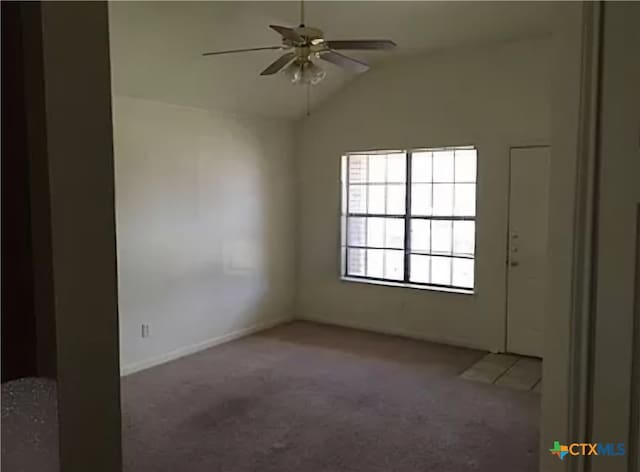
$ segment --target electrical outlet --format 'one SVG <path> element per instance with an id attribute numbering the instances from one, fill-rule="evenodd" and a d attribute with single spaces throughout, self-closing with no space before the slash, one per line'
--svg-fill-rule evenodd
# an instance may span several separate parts
<path id="1" fill-rule="evenodd" d="M 148 324 L 142 324 L 141 327 L 141 336 L 142 338 L 146 338 L 150 336 L 150 325 Z"/>

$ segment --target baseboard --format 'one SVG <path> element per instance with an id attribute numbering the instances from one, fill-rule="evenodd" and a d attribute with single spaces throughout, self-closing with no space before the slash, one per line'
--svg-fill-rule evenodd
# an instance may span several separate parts
<path id="1" fill-rule="evenodd" d="M 278 319 L 256 324 L 252 326 L 238 330 L 191 345 L 179 348 L 168 353 L 158 356 L 129 364 L 121 367 L 121 376 L 124 376 L 159 365 L 191 354 L 253 334 L 257 332 L 265 330 L 281 324 L 291 322 L 292 318 L 280 318 Z"/>
<path id="2" fill-rule="evenodd" d="M 400 329 L 392 329 L 344 320 L 337 321 L 313 316 L 306 315 L 296 317 L 296 320 L 313 322 L 319 324 L 332 325 L 372 332 L 423 341 L 425 341 L 483 351 L 492 351 L 486 346 L 482 345 L 440 336 L 434 336 L 411 332 Z"/>

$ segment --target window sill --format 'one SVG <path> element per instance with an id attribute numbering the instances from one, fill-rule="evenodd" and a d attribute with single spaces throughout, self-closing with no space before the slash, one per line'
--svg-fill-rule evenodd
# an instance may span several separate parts
<path id="1" fill-rule="evenodd" d="M 344 282 L 351 282 L 364 284 L 404 288 L 431 291 L 441 292 L 465 295 L 474 295 L 475 293 L 473 289 L 467 289 L 451 288 L 435 286 L 414 284 L 399 282 L 384 281 L 380 280 L 352 277 L 347 277 L 343 276 L 339 278 Z"/>

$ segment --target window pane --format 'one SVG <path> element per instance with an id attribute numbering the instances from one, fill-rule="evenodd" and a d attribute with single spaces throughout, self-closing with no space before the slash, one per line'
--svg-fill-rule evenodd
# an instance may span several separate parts
<path id="1" fill-rule="evenodd" d="M 348 157 L 349 161 L 349 183 L 363 183 L 367 181 L 367 155 L 352 155 Z"/>
<path id="2" fill-rule="evenodd" d="M 430 252 L 431 248 L 430 237 L 430 220 L 412 219 L 411 222 L 411 251 L 422 252 Z"/>
<path id="3" fill-rule="evenodd" d="M 400 154 L 389 154 L 387 157 L 387 182 L 406 182 L 406 158 L 404 153 Z"/>
<path id="4" fill-rule="evenodd" d="M 349 185 L 349 213 L 366 213 L 367 206 L 366 201 L 367 186 L 363 185 Z"/>
<path id="5" fill-rule="evenodd" d="M 435 284 L 446 285 L 451 285 L 451 258 L 445 257 L 441 257 L 433 256 L 431 259 L 431 283 Z"/>
<path id="6" fill-rule="evenodd" d="M 347 271 L 348 275 L 365 276 L 365 249 L 348 249 L 348 260 Z"/>
<path id="7" fill-rule="evenodd" d="M 432 180 L 432 152 L 413 152 L 411 159 L 412 160 L 411 177 L 413 182 L 425 182 L 430 183 Z"/>
<path id="8" fill-rule="evenodd" d="M 438 216 L 450 216 L 453 212 L 453 184 L 433 184 L 433 215 Z"/>
<path id="9" fill-rule="evenodd" d="M 383 278 L 384 252 L 384 250 L 380 249 L 367 249 L 367 258 L 366 275 L 369 277 L 379 278 Z"/>
<path id="10" fill-rule="evenodd" d="M 430 256 L 417 255 L 413 254 L 410 257 L 410 281 L 418 283 L 430 283 L 430 279 L 429 275 L 430 269 Z"/>
<path id="11" fill-rule="evenodd" d="M 348 245 L 353 246 L 365 246 L 366 241 L 365 236 L 365 218 L 359 217 L 350 217 L 348 220 Z"/>
<path id="12" fill-rule="evenodd" d="M 404 249 L 404 219 L 396 218 L 386 218 L 385 245 L 386 248 L 393 248 Z"/>
<path id="13" fill-rule="evenodd" d="M 385 182 L 386 178 L 386 155 L 382 154 L 376 155 L 369 155 L 369 163 L 368 170 L 369 168 L 368 182 Z"/>
<path id="14" fill-rule="evenodd" d="M 475 198 L 476 184 L 455 184 L 455 202 L 454 215 L 465 216 L 475 216 L 475 204 L 476 206 Z"/>
<path id="15" fill-rule="evenodd" d="M 385 185 L 369 185 L 368 188 L 368 213 L 375 214 L 381 214 L 385 213 Z"/>
<path id="16" fill-rule="evenodd" d="M 405 184 L 397 184 L 395 185 L 387 185 L 387 203 L 386 214 L 405 214 Z"/>
<path id="17" fill-rule="evenodd" d="M 466 255 L 474 255 L 475 239 L 475 221 L 456 221 L 453 223 L 454 245 L 453 251 L 455 254 Z"/>
<path id="18" fill-rule="evenodd" d="M 404 280 L 404 255 L 403 251 L 385 250 L 385 278 L 389 279 L 398 280 Z"/>
<path id="19" fill-rule="evenodd" d="M 454 178 L 454 151 L 435 151 L 433 154 L 433 182 L 453 182 Z"/>
<path id="20" fill-rule="evenodd" d="M 452 250 L 452 221 L 445 221 L 435 220 L 431 221 L 432 239 L 431 241 L 433 254 L 451 254 Z"/>
<path id="21" fill-rule="evenodd" d="M 465 259 L 453 258 L 453 278 L 452 285 L 462 287 L 473 288 L 474 284 L 474 263 L 473 259 Z"/>
<path id="22" fill-rule="evenodd" d="M 384 243 L 385 221 L 383 218 L 367 218 L 367 235 L 366 246 L 373 247 L 384 247 Z"/>
<path id="23" fill-rule="evenodd" d="M 459 150 L 455 151 L 455 182 L 476 182 L 476 156 L 477 152 L 474 148 L 469 150 Z"/>
<path id="24" fill-rule="evenodd" d="M 411 207 L 411 211 L 412 215 L 429 216 L 432 214 L 432 184 L 412 184 Z"/>

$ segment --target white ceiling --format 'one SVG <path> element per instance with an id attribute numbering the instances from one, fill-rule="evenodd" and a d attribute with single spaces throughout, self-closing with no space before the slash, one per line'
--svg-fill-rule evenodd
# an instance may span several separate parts
<path id="1" fill-rule="evenodd" d="M 259 72 L 280 55 L 279 51 L 264 51 L 213 57 L 201 57 L 202 52 L 225 49 L 279 45 L 279 36 L 268 28 L 269 24 L 296 26 L 299 22 L 299 3 L 294 1 L 276 2 L 187 2 L 110 2 L 111 48 L 114 93 L 202 108 L 215 108 L 231 112 L 294 118 L 304 114 L 304 87 L 290 85 L 281 75 L 260 77 Z M 554 4 L 545 2 L 484 2 L 314 1 L 305 3 L 307 25 L 321 28 L 328 39 L 391 38 L 399 45 L 393 52 L 349 53 L 373 63 L 397 60 L 402 56 L 430 52 L 448 48 L 531 37 L 549 33 Z M 322 61 L 328 72 L 328 78 L 312 90 L 313 102 L 319 103 L 352 79 L 353 75 Z"/>

